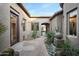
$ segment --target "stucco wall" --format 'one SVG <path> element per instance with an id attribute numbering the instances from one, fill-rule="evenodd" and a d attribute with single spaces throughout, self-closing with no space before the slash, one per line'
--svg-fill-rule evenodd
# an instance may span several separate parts
<path id="1" fill-rule="evenodd" d="M 57 17 L 53 18 L 50 22 L 51 26 L 50 24 L 51 30 L 52 31 L 57 31 L 55 30 L 57 27 Z"/>
<path id="2" fill-rule="evenodd" d="M 64 24 L 63 28 L 63 32 L 64 32 L 63 36 L 64 38 L 62 39 L 66 39 L 67 36 L 70 40 L 73 46 L 74 45 L 76 46 L 74 47 L 79 47 L 79 4 L 77 3 L 65 3 L 63 6 L 63 13 L 64 17 L 63 26 Z M 72 9 L 76 8 L 77 8 L 77 17 L 78 15 L 77 22 L 77 37 L 70 36 L 66 34 L 67 32 L 67 12 L 71 11 Z"/>
<path id="3" fill-rule="evenodd" d="M 50 27 L 51 31 L 54 31 L 54 33 L 59 26 L 59 32 L 60 30 L 61 34 L 63 29 L 62 28 L 63 24 L 62 26 L 63 22 L 62 24 L 63 18 L 63 14 L 61 14 L 56 16 L 51 20 L 50 21 Z"/>
<path id="4" fill-rule="evenodd" d="M 10 46 L 10 25 L 9 27 L 10 23 L 10 11 L 9 4 L 0 4 L 0 22 L 4 24 L 2 25 L 5 25 L 7 28 L 6 32 L 1 35 L 0 38 L 0 51 L 5 48 Z"/>
<path id="5" fill-rule="evenodd" d="M 23 39 L 23 37 L 24 35 L 26 40 L 27 36 L 31 31 L 31 24 L 30 19 L 26 13 L 16 4 L 11 4 L 11 6 L 17 10 L 20 14 L 19 15 L 19 24 L 20 28 L 19 26 L 20 30 L 20 41 L 24 40 Z M 22 23 L 23 18 L 26 19 L 26 30 L 24 32 L 21 24 Z"/>
<path id="6" fill-rule="evenodd" d="M 59 28 L 59 30 L 62 34 L 63 33 L 62 29 L 63 31 L 63 22 L 64 18 L 63 20 L 63 14 L 61 14 L 57 16 L 57 24 Z"/>
<path id="7" fill-rule="evenodd" d="M 21 32 L 19 33 L 20 35 L 19 35 L 20 38 L 19 41 L 23 41 L 23 36 L 25 36 L 25 38 L 27 38 L 27 34 L 31 32 L 31 23 L 30 23 L 30 19 L 27 14 L 25 14 L 25 12 L 16 4 L 13 3 L 12 4 L 8 4 L 8 3 L 4 4 L 2 3 L 2 4 L 0 4 L 0 22 L 3 23 L 4 25 L 6 25 L 7 28 L 6 32 L 4 33 L 0 36 L 0 50 L 6 49 L 5 48 L 10 47 L 10 10 L 19 15 L 19 32 Z M 23 18 L 26 19 L 26 31 L 23 31 L 21 23 L 22 23 Z M 13 7 L 15 10 L 12 9 Z M 15 12 L 18 11 L 19 13 Z M 12 8 L 9 7 L 11 6 Z M 17 10 L 15 11 L 15 10 Z"/>

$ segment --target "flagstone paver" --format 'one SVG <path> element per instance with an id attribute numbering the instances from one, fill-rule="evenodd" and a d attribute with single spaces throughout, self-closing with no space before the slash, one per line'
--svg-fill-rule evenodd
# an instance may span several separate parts
<path id="1" fill-rule="evenodd" d="M 16 51 L 18 51 L 20 56 L 48 56 L 48 54 L 44 41 L 45 37 L 41 37 L 39 38 L 38 38 L 34 40 L 25 41 L 21 42 L 18 43 L 11 47 Z"/>

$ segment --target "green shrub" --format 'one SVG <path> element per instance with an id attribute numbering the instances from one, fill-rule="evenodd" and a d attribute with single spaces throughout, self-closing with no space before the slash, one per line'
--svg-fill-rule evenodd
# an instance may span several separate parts
<path id="1" fill-rule="evenodd" d="M 78 56 L 79 54 L 79 49 L 75 48 L 72 46 L 71 45 L 68 39 L 67 39 L 64 44 L 63 46 L 64 50 L 62 54 L 62 55 L 67 56 Z"/>
<path id="2" fill-rule="evenodd" d="M 1 56 L 14 56 L 14 50 L 12 48 L 8 48 L 6 49 L 2 52 Z"/>
<path id="3" fill-rule="evenodd" d="M 54 41 L 55 33 L 53 32 L 47 32 L 46 37 L 47 35 L 47 39 L 46 43 L 49 44 L 53 43 Z"/>
<path id="4" fill-rule="evenodd" d="M 32 33 L 32 37 L 35 39 L 37 36 L 37 31 L 35 29 Z"/>

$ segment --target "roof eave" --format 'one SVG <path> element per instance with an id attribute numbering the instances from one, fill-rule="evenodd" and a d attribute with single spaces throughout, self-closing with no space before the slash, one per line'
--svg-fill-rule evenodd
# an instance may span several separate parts
<path id="1" fill-rule="evenodd" d="M 65 3 L 60 3 L 60 7 L 63 8 L 63 4 Z"/>
<path id="2" fill-rule="evenodd" d="M 58 15 L 63 14 L 63 10 L 61 10 L 57 12 L 50 18 L 50 21 L 55 17 Z"/>
<path id="3" fill-rule="evenodd" d="M 23 5 L 22 3 L 17 3 L 17 6 L 18 4 L 20 8 L 30 17 L 31 17 L 29 13 Z"/>

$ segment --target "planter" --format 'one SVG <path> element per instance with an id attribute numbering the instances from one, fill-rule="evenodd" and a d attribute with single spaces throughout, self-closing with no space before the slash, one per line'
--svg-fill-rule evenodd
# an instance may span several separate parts
<path id="1" fill-rule="evenodd" d="M 64 42 L 64 40 L 60 39 L 62 40 L 55 38 L 54 41 L 54 45 L 59 48 L 61 48 L 63 46 Z"/>
<path id="2" fill-rule="evenodd" d="M 62 34 L 59 32 L 58 32 L 55 34 L 55 38 L 60 39 L 62 39 Z"/>
<path id="3" fill-rule="evenodd" d="M 63 48 L 56 48 L 56 56 L 61 56 L 64 50 Z"/>

